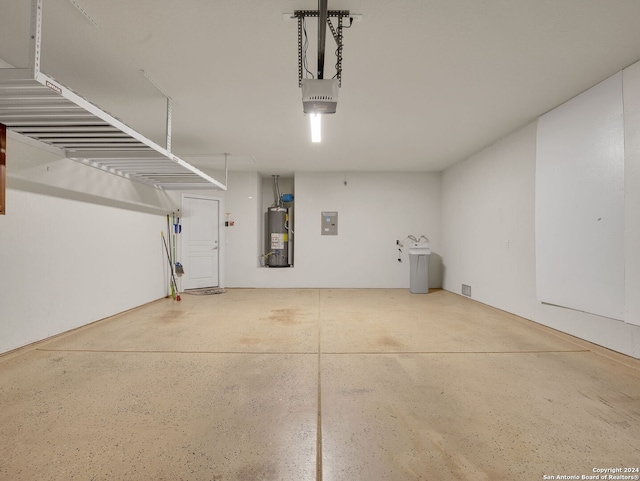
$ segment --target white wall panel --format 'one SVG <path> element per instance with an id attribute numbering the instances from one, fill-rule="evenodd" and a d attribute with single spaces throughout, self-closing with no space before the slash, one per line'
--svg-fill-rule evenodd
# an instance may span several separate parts
<path id="1" fill-rule="evenodd" d="M 637 63 L 623 71 L 624 93 L 625 152 L 625 293 L 625 319 L 628 323 L 640 325 L 640 63 Z"/>
<path id="2" fill-rule="evenodd" d="M 535 241 L 534 217 L 536 123 L 534 122 L 468 159 L 449 168 L 443 174 L 442 186 L 443 196 L 443 237 L 445 273 L 445 289 L 460 293 L 460 283 L 471 284 L 472 298 L 487 304 L 617 351 L 640 358 L 640 327 L 622 321 L 570 309 L 540 303 L 536 297 Z M 627 271 L 632 267 L 629 258 L 626 263 Z M 637 189 L 640 185 L 639 178 L 633 186 Z M 637 284 L 633 295 L 637 296 L 638 288 Z"/>
<path id="3" fill-rule="evenodd" d="M 622 85 L 622 73 L 620 72 L 543 116 L 538 120 L 536 168 L 536 273 L 538 299 L 543 302 L 618 319 L 624 319 L 624 147 Z"/>
<path id="4" fill-rule="evenodd" d="M 159 191 L 59 157 L 10 139 L 8 147 L 8 166 L 7 215 L 0 217 L 0 353 L 11 350 L 116 314 L 162 297 L 166 294 L 168 268 L 160 233 L 166 226 L 167 198 Z"/>
<path id="5" fill-rule="evenodd" d="M 296 202 L 296 270 L 300 269 L 304 285 L 310 287 L 409 287 L 409 261 L 407 243 L 402 256 L 403 262 L 398 264 L 396 240 L 403 240 L 409 233 L 416 236 L 425 235 L 431 240 L 432 256 L 429 275 L 431 287 L 441 287 L 441 277 L 439 271 L 441 251 L 440 230 L 440 175 L 424 173 L 298 173 L 295 180 Z M 338 236 L 321 235 L 321 215 L 322 211 L 337 211 L 339 217 Z"/>
<path id="6" fill-rule="evenodd" d="M 444 287 L 452 292 L 461 293 L 461 283 L 472 287 L 472 298 L 530 319 L 535 315 L 534 195 L 535 155 L 535 122 L 498 142 L 467 160 L 456 164 L 444 172 L 442 182 L 442 215 L 445 276 Z"/>

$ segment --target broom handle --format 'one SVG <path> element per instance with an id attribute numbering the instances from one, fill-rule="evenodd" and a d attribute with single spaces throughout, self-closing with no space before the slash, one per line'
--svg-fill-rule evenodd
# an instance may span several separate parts
<path id="1" fill-rule="evenodd" d="M 164 234 L 164 232 L 161 232 L 164 245 L 168 260 L 170 268 L 171 275 L 171 279 L 173 283 L 173 285 L 177 293 L 177 282 L 176 284 L 173 268 L 173 264 L 172 264 L 169 252 Z"/>
<path id="2" fill-rule="evenodd" d="M 169 251 L 170 253 L 172 249 L 171 244 L 171 239 L 170 214 L 167 214 L 167 229 L 168 229 L 167 233 L 169 245 Z M 168 254 L 170 263 L 173 264 L 173 259 L 172 259 L 170 254 Z"/>

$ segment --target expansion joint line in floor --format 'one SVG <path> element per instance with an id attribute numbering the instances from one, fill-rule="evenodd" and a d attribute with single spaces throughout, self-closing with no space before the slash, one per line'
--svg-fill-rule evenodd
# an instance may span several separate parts
<path id="1" fill-rule="evenodd" d="M 507 351 L 361 351 L 357 352 L 347 351 L 330 351 L 322 352 L 319 345 L 317 351 L 201 351 L 179 350 L 126 350 L 104 349 L 68 349 L 38 348 L 34 350 L 45 352 L 93 353 L 153 354 L 209 354 L 232 355 L 309 355 L 318 357 L 318 369 L 320 370 L 321 355 L 432 355 L 441 355 L 450 354 L 454 355 L 465 354 L 535 354 L 576 353 L 593 352 L 589 349 L 561 350 L 529 350 Z M 320 372 L 318 372 L 318 382 L 320 382 Z"/>
<path id="2" fill-rule="evenodd" d="M 317 402 L 317 432 L 316 451 L 317 455 L 316 462 L 316 481 L 322 481 L 323 477 L 322 460 L 323 455 L 322 438 L 322 412 L 321 381 L 321 357 L 322 353 L 321 342 L 321 291 L 318 289 L 317 330 L 317 366 L 318 364 L 317 391 L 318 395 Z"/>

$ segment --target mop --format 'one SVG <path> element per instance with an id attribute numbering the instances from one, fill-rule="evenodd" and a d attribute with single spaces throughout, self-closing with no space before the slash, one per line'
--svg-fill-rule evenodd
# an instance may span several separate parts
<path id="1" fill-rule="evenodd" d="M 175 262 L 175 274 L 180 278 L 184 273 L 184 269 L 181 263 L 176 261 L 177 258 L 176 253 L 176 246 L 177 244 L 176 239 L 176 235 L 181 233 L 182 227 L 180 224 L 180 211 L 178 208 L 178 216 L 177 218 L 174 211 L 172 214 L 172 219 L 174 228 L 173 241 L 173 259 Z"/>

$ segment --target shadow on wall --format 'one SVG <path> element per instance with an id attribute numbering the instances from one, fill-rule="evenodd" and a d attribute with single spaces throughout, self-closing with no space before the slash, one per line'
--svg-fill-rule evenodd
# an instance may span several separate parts
<path id="1" fill-rule="evenodd" d="M 76 191 L 60 187 L 53 186 L 17 178 L 11 178 L 9 187 L 13 189 L 43 195 L 89 203 L 153 214 L 166 214 L 166 209 L 161 207 L 163 202 L 157 193 L 155 198 L 143 190 L 144 186 L 140 186 L 142 193 L 140 196 L 140 202 L 145 202 L 147 205 L 124 201 L 92 194 Z M 151 204 L 155 202 L 158 206 Z"/>
<path id="2" fill-rule="evenodd" d="M 429 280 L 428 278 L 430 288 L 443 288 L 444 266 L 442 257 L 438 254 L 432 251 L 431 252 L 429 260 L 428 272 Z"/>

